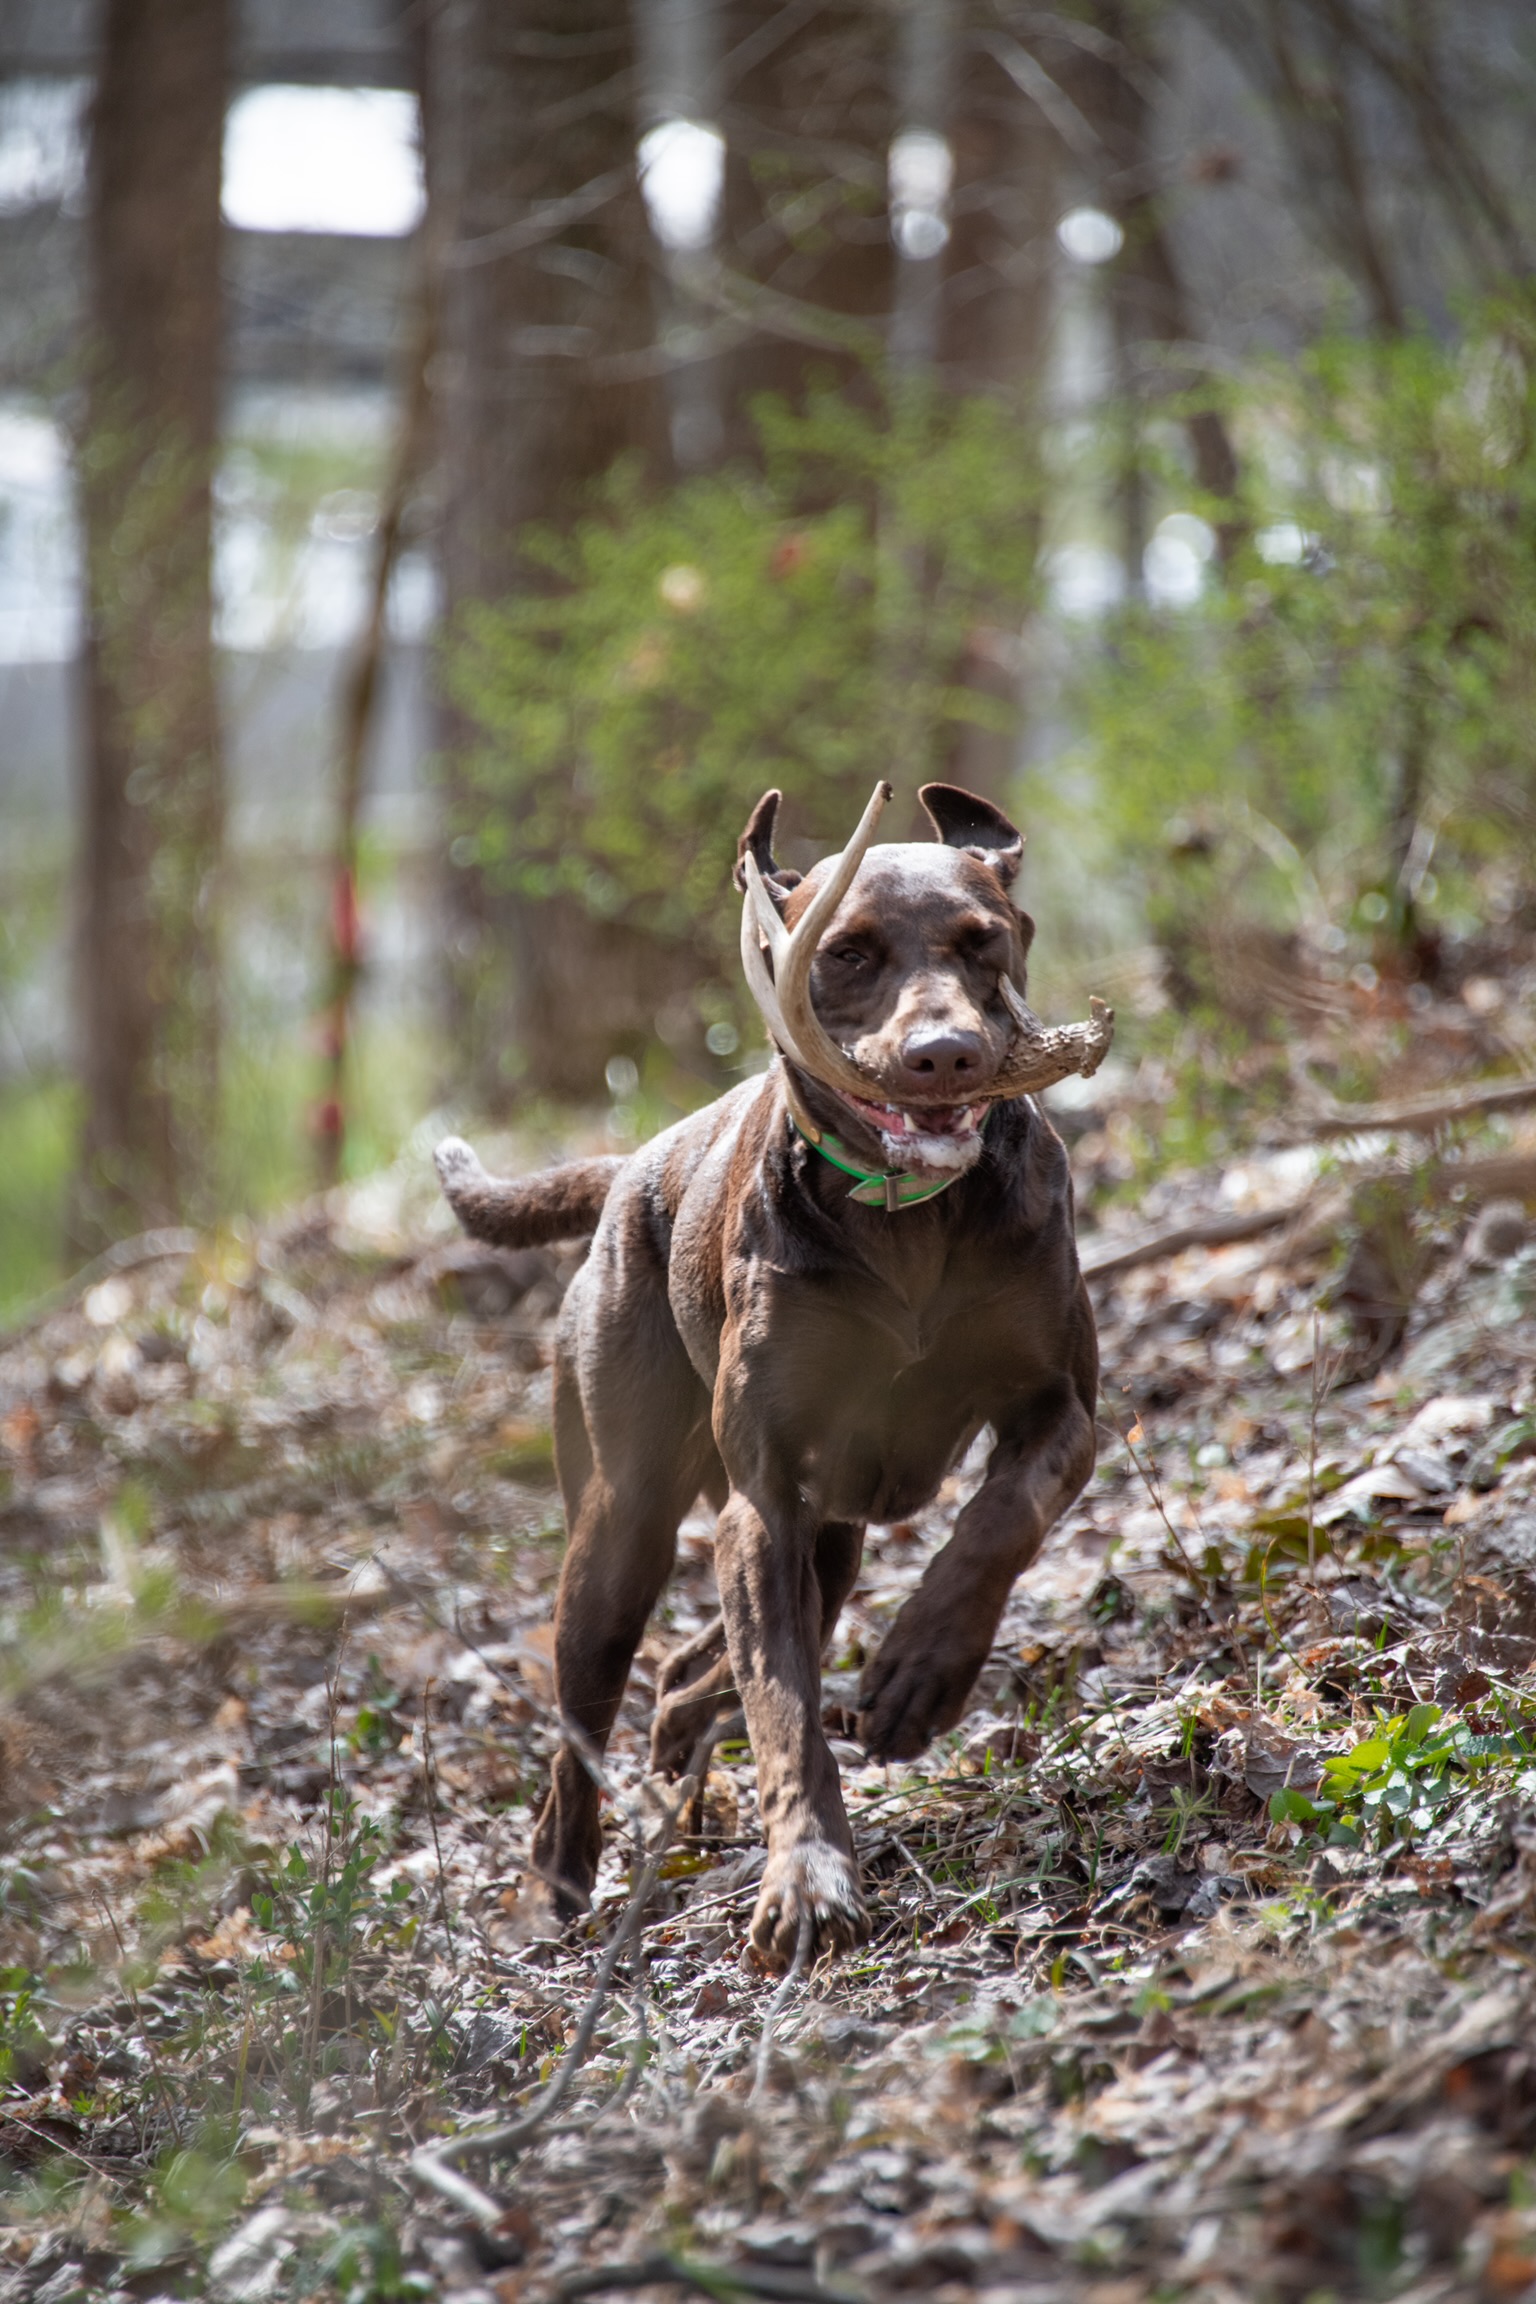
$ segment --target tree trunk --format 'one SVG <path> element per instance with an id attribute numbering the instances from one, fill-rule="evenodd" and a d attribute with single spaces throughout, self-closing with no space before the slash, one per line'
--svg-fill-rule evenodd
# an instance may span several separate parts
<path id="1" fill-rule="evenodd" d="M 1078 60 L 1070 78 L 1084 115 L 1098 138 L 1099 196 L 1125 232 L 1124 246 L 1110 273 L 1117 361 L 1127 423 L 1126 452 L 1121 488 L 1123 539 L 1129 591 L 1139 595 L 1146 538 L 1144 469 L 1140 440 L 1146 412 L 1160 397 L 1193 390 L 1200 378 L 1179 350 L 1194 343 L 1196 334 L 1166 221 L 1161 171 L 1154 147 L 1151 93 L 1159 61 L 1150 35 L 1156 27 L 1120 0 L 1109 0 L 1095 12 L 1105 48 Z M 1189 410 L 1183 418 L 1196 484 L 1214 504 L 1220 565 L 1227 566 L 1245 534 L 1237 505 L 1238 463 L 1224 419 L 1216 407 Z"/>
<path id="2" fill-rule="evenodd" d="M 429 189 L 442 268 L 438 303 L 442 349 L 433 369 L 448 639 L 468 606 L 549 581 L 520 550 L 527 524 L 568 524 L 595 480 L 626 451 L 660 464 L 665 454 L 665 401 L 653 344 L 652 249 L 636 168 L 636 58 L 626 0 L 442 0 L 429 29 L 426 114 Z M 460 1085 L 494 1107 L 522 1080 L 550 1094 L 591 1094 L 649 979 L 677 974 L 678 959 L 637 939 L 594 927 L 577 905 L 511 895 L 450 846 L 446 893 L 449 999 Z M 462 765 L 477 736 L 445 705 L 442 720 L 450 817 L 474 811 Z"/>
<path id="3" fill-rule="evenodd" d="M 938 375 L 950 392 L 998 394 L 1026 426 L 1039 421 L 1050 310 L 1060 163 L 1057 139 L 1038 104 L 1020 84 L 1017 44 L 989 6 L 974 6 L 962 19 L 952 71 L 947 131 L 954 156 L 949 242 L 944 252 L 937 349 Z M 959 725 L 944 772 L 950 779 L 1006 805 L 1020 755 L 1020 731 L 973 724 Z M 1017 659 L 1017 633 L 981 626 L 973 633 L 954 675 L 956 683 L 1022 715 L 1025 706 Z"/>
<path id="4" fill-rule="evenodd" d="M 783 6 L 780 0 L 726 0 L 722 89 L 727 149 L 719 297 L 735 338 L 722 360 L 726 455 L 749 458 L 757 448 L 750 403 L 767 392 L 801 403 L 810 378 L 825 377 L 854 395 L 886 349 L 897 275 L 887 196 L 887 155 L 897 124 L 894 12 L 869 0 L 824 0 L 824 5 Z"/>
<path id="5" fill-rule="evenodd" d="M 211 621 L 211 487 L 221 387 L 220 177 L 230 29 L 227 0 L 107 0 L 89 160 L 89 340 L 85 420 L 78 453 L 86 564 L 84 820 L 79 991 L 85 1130 L 72 1222 L 77 1247 L 203 1206 L 218 1141 L 218 875 L 223 825 L 223 793 Z"/>

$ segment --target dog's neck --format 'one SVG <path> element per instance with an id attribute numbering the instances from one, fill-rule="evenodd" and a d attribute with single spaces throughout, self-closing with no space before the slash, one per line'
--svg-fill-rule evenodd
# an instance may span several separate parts
<path id="1" fill-rule="evenodd" d="M 786 1097 L 791 1121 L 802 1138 L 833 1167 L 854 1180 L 848 1197 L 862 1205 L 879 1207 L 889 1214 L 934 1198 L 957 1182 L 962 1171 L 935 1178 L 884 1166 L 862 1164 L 850 1156 L 850 1148 L 830 1129 L 823 1129 L 805 1109 L 790 1078 L 786 1075 Z"/>
<path id="2" fill-rule="evenodd" d="M 790 1121 L 798 1135 L 836 1169 L 854 1180 L 849 1197 L 864 1205 L 878 1207 L 892 1213 L 937 1197 L 969 1171 L 959 1168 L 946 1174 L 908 1168 L 892 1160 L 888 1148 L 843 1100 L 795 1064 L 781 1058 L 781 1079 Z"/>

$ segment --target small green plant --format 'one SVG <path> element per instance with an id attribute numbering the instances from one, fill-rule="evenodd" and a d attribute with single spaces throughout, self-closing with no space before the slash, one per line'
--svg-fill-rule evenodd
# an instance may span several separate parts
<path id="1" fill-rule="evenodd" d="M 13 2086 L 25 2087 L 32 2084 L 45 2066 L 51 2046 L 49 2035 L 41 2020 L 37 1995 L 38 1979 L 25 1967 L 0 1968 L 0 2095 Z"/>
<path id="2" fill-rule="evenodd" d="M 319 1859 L 296 1844 L 291 1845 L 269 1891 L 253 1897 L 253 1913 L 263 1930 L 280 1933 L 291 1947 L 294 1972 L 303 1980 L 346 1966 L 357 1953 L 376 1944 L 383 1929 L 391 1950 L 409 1942 L 415 1924 L 403 1910 L 412 1893 L 409 1881 L 398 1879 L 384 1892 L 375 1887 L 372 1875 L 389 1851 L 379 1825 L 358 1813 L 354 1797 L 339 1785 L 330 1794 L 323 1855 Z"/>
<path id="3" fill-rule="evenodd" d="M 367 1660 L 365 1690 L 346 1740 L 354 1752 L 374 1756 L 396 1750 L 404 1738 L 397 1715 L 404 1693 L 388 1681 L 377 1655 L 370 1653 Z"/>
<path id="4" fill-rule="evenodd" d="M 212 2131 L 194 2146 L 176 2147 L 165 2154 L 154 2170 L 146 2212 L 131 2215 L 122 2226 L 126 2264 L 134 2272 L 145 2273 L 183 2258 L 211 2242 L 236 2214 L 245 2196 L 247 2177 L 227 2138 Z"/>
<path id="5" fill-rule="evenodd" d="M 318 1852 L 291 1844 L 268 1889 L 252 1897 L 253 1917 L 277 1944 L 255 1962 L 248 1979 L 255 1997 L 278 2018 L 278 2038 L 267 2049 L 300 2109 L 306 2109 L 316 2080 L 334 2064 L 337 2038 L 361 2035 L 377 2047 L 390 2041 L 396 1992 L 389 1980 L 389 1962 L 411 1951 L 420 1921 L 410 1908 L 413 1884 L 400 1877 L 383 1889 L 373 1877 L 389 1850 L 379 1826 L 360 1813 L 348 1788 L 333 1783 L 328 1796 Z"/>
<path id="6" fill-rule="evenodd" d="M 1431 1827 L 1469 1784 L 1498 1764 L 1536 1759 L 1536 1741 L 1526 1729 L 1491 1734 L 1477 1733 L 1460 1717 L 1446 1717 L 1438 1704 L 1421 1702 L 1404 1715 L 1381 1719 L 1376 1733 L 1324 1764 L 1321 1783 L 1311 1794 L 1289 1787 L 1272 1795 L 1269 1814 L 1275 1824 L 1300 1823 L 1328 1845 L 1350 1847 L 1408 1842 Z"/>
<path id="7" fill-rule="evenodd" d="M 344 2226 L 324 2250 L 316 2268 L 341 2304 L 406 2304 L 406 2300 L 435 2294 L 435 2284 L 427 2277 L 405 2270 L 398 2238 L 392 2227 L 382 2221 Z"/>

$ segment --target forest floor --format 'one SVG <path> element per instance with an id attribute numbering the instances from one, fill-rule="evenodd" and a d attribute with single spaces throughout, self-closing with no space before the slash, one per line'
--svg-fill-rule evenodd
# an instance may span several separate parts
<path id="1" fill-rule="evenodd" d="M 127 1269 L 102 1269 L 0 1349 L 0 2300 L 440 2296 L 528 2304 L 634 2289 L 847 2304 L 904 2293 L 953 2301 L 1520 2297 L 1536 2288 L 1536 1235 L 1518 1205 L 1468 1201 L 1378 1136 L 1322 1154 L 1302 1130 L 1111 1205 L 1104 1194 L 1128 1126 L 1155 1127 L 1159 1080 L 1148 1068 L 1072 1119 L 1088 1260 L 1103 1266 L 1150 1230 L 1285 1205 L 1289 1219 L 1249 1238 L 1153 1253 L 1094 1280 L 1106 1373 L 1099 1472 L 1016 1591 L 965 1724 L 913 1766 L 871 1767 L 845 1734 L 855 1676 L 977 1475 L 966 1467 L 918 1524 L 874 1530 L 825 1682 L 874 1928 L 864 1950 L 781 1985 L 742 1949 L 761 1859 L 750 1752 L 726 1742 L 635 1901 L 674 1798 L 644 1772 L 657 1664 L 714 1609 L 710 1519 L 691 1517 L 611 1746 L 605 1859 L 591 1921 L 557 1939 L 523 1867 L 553 1735 L 548 1630 L 562 1547 L 548 1435 L 549 1329 L 569 1259 L 496 1256 L 450 1240 L 420 1144 L 391 1172 L 265 1230 L 150 1241 Z M 1408 1277 L 1389 1316 L 1362 1281 L 1362 1175 L 1410 1209 Z M 1502 1159 L 1536 1143 L 1520 1117 L 1436 1145 Z M 463 2131 L 527 2115 L 527 2134 L 476 2150 Z"/>

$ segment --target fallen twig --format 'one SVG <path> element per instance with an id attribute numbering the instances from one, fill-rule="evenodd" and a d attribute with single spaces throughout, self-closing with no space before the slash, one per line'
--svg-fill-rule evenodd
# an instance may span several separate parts
<path id="1" fill-rule="evenodd" d="M 1079 1247 L 1080 1268 L 1087 1279 L 1100 1279 L 1173 1257 L 1190 1248 L 1230 1245 L 1275 1231 L 1317 1212 L 1324 1203 L 1324 1194 L 1315 1186 L 1293 1198 L 1267 1209 L 1176 1226 L 1133 1239 L 1122 1246 L 1091 1241 Z M 1509 1154 L 1440 1163 L 1428 1177 L 1428 1188 L 1436 1198 L 1536 1200 L 1536 1154 Z"/>
<path id="2" fill-rule="evenodd" d="M 796 2267 L 754 2263 L 725 2266 L 658 2252 L 627 2262 L 608 2263 L 569 2276 L 556 2288 L 558 2298 L 572 2300 L 609 2291 L 636 2289 L 655 2284 L 676 2284 L 713 2297 L 745 2295 L 775 2300 L 775 2304 L 857 2304 L 864 2292 L 851 2284 L 832 2287 L 817 2280 L 813 2273 Z"/>
<path id="3" fill-rule="evenodd" d="M 486 2128 L 468 2129 L 414 2153 L 407 2167 L 420 2181 L 449 2199 L 490 2230 L 500 2223 L 506 2212 L 503 2205 L 456 2173 L 452 2163 L 471 2152 L 515 2150 L 530 2141 L 557 2113 L 589 2051 L 618 1963 L 635 1935 L 680 1820 L 707 1768 L 718 1734 L 713 1720 L 699 1739 L 675 1800 L 665 1812 L 658 1839 L 639 1875 L 602 1960 L 574 2036 L 558 2068 L 530 2108 L 517 2119 Z"/>
<path id="4" fill-rule="evenodd" d="M 1304 1212 L 1312 1197 L 1310 1193 L 1268 1209 L 1178 1226 L 1134 1240 L 1122 1246 L 1090 1244 L 1079 1249 L 1079 1263 L 1086 1278 L 1102 1278 L 1176 1255 L 1191 1247 L 1226 1245 L 1254 1238 L 1282 1227 Z"/>
<path id="5" fill-rule="evenodd" d="M 801 1916 L 795 1953 L 791 1965 L 765 2010 L 755 2062 L 754 2075 L 749 2101 L 756 2098 L 765 2091 L 770 2071 L 773 2040 L 776 2023 L 807 1968 L 813 1932 L 813 1915 L 808 1904 Z"/>
<path id="6" fill-rule="evenodd" d="M 429 1823 L 436 1867 L 439 1911 L 446 1937 L 451 1963 L 457 1973 L 459 1967 L 459 1959 L 447 1902 L 446 1887 L 437 1815 L 436 1778 L 431 1747 L 430 1703 L 434 1680 L 430 1675 L 424 1685 L 421 1704 L 423 1763 Z"/>
<path id="7" fill-rule="evenodd" d="M 1458 1091 L 1392 1103 L 1341 1105 L 1305 1080 L 1301 1084 L 1307 1102 L 1299 1117 L 1306 1133 L 1316 1137 L 1387 1131 L 1430 1132 L 1457 1120 L 1536 1105 L 1536 1077 L 1478 1083 Z"/>
<path id="8" fill-rule="evenodd" d="M 1143 1436 L 1139 1414 L 1132 1428 L 1124 1428 L 1111 1408 L 1111 1418 L 1125 1446 L 1132 1465 L 1140 1477 L 1160 1521 L 1202 1603 L 1209 1599 L 1209 1583 L 1189 1556 L 1167 1510 L 1150 1456 L 1145 1464 L 1137 1454 L 1135 1442 Z"/>

